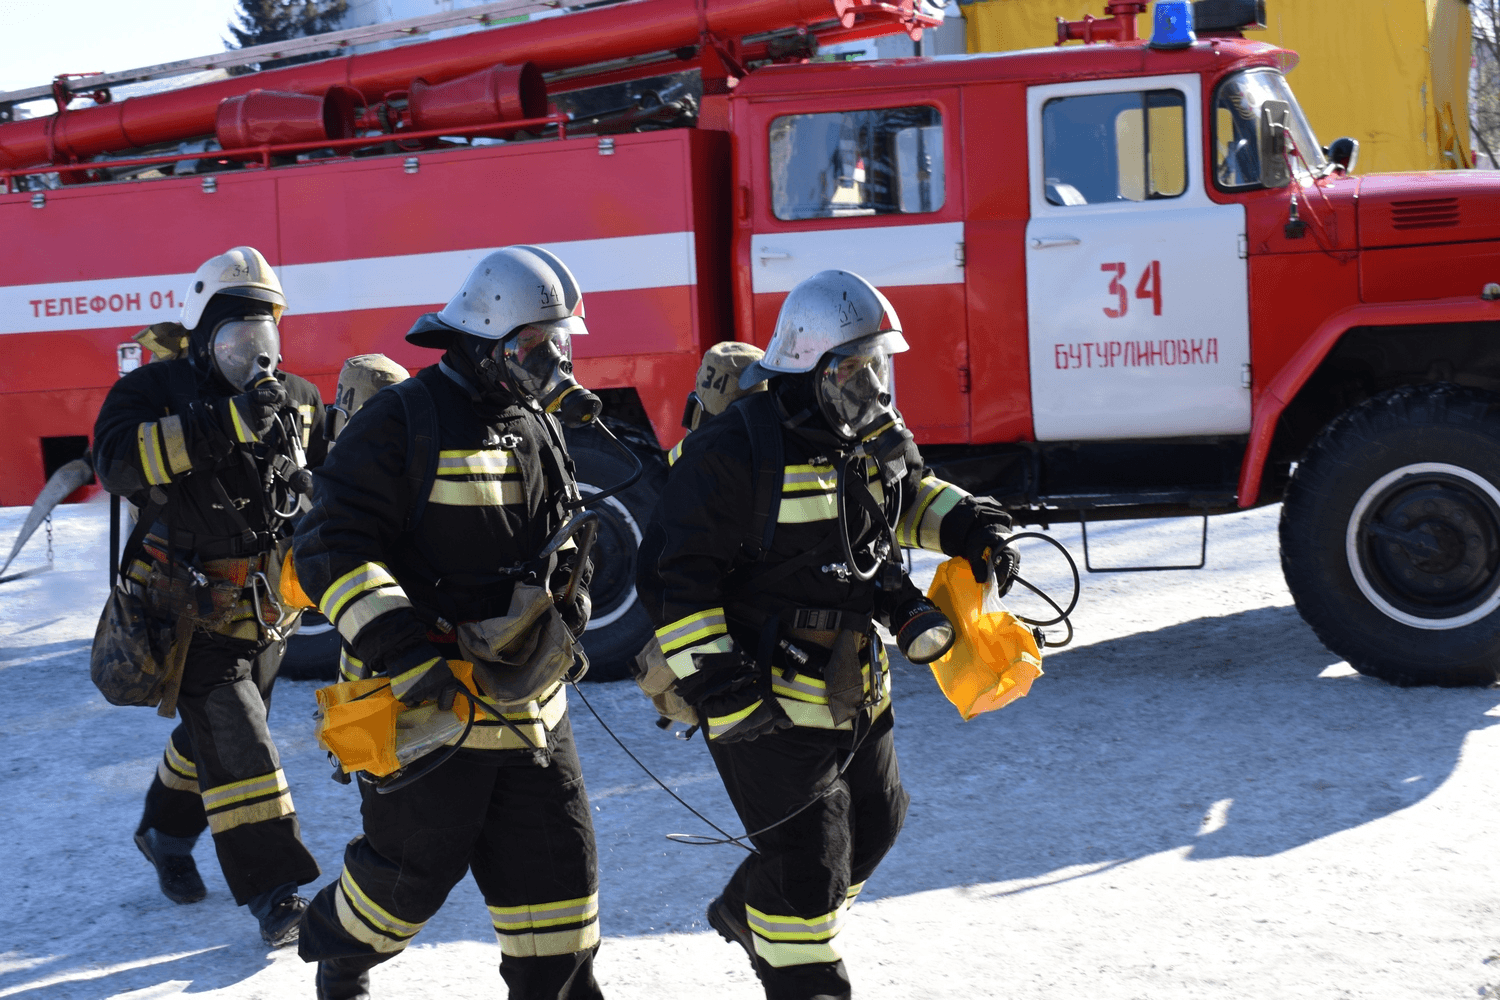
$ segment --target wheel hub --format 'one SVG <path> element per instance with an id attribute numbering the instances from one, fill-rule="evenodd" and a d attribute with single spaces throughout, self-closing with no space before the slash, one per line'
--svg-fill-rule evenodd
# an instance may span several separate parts
<path id="1" fill-rule="evenodd" d="M 1387 617 L 1432 630 L 1461 627 L 1493 611 L 1500 597 L 1500 491 L 1477 474 L 1461 467 L 1437 463 L 1423 463 L 1403 468 L 1380 479 L 1363 494 L 1349 522 L 1350 565 L 1360 589 Z"/>

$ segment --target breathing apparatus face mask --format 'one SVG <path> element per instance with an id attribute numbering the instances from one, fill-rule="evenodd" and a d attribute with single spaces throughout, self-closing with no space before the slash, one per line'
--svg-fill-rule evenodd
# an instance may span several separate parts
<path id="1" fill-rule="evenodd" d="M 496 343 L 481 365 L 487 373 L 496 374 L 514 391 L 536 401 L 546 412 L 555 413 L 565 426 L 578 427 L 593 421 L 602 409 L 602 403 L 597 396 L 583 388 L 572 376 L 571 341 L 573 334 L 584 331 L 582 321 L 577 316 L 522 326 Z"/>
<path id="2" fill-rule="evenodd" d="M 886 421 L 892 417 L 890 383 L 890 358 L 886 353 L 877 351 L 850 355 L 832 354 L 823 362 L 816 379 L 816 396 L 822 413 L 836 433 L 847 440 L 857 440 L 876 429 L 878 421 Z"/>
<path id="3" fill-rule="evenodd" d="M 270 315 L 227 319 L 216 326 L 210 338 L 209 355 L 216 373 L 231 387 L 242 392 L 273 376 L 280 358 L 280 343 L 278 325 Z"/>

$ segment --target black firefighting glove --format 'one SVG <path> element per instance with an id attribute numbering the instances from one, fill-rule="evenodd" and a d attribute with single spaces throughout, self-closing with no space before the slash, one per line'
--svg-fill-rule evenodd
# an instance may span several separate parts
<path id="1" fill-rule="evenodd" d="M 267 379 L 254 388 L 235 396 L 221 399 L 214 403 L 222 430 L 233 442 L 254 443 L 265 439 L 272 427 L 278 412 L 288 405 L 288 395 L 282 383 L 274 379 Z"/>
<path id="2" fill-rule="evenodd" d="M 754 664 L 738 651 L 693 656 L 693 660 L 698 669 L 694 674 L 677 682 L 678 693 L 695 708 L 710 740 L 725 743 L 755 739 L 764 734 L 790 728 L 793 724 L 777 701 L 758 680 L 758 672 Z"/>
<path id="3" fill-rule="evenodd" d="M 1020 554 L 1006 543 L 1013 524 L 1011 517 L 998 503 L 987 498 L 971 497 L 964 501 L 971 505 L 971 521 L 963 540 L 962 554 L 970 563 L 976 582 L 983 584 L 989 580 L 991 569 L 995 572 L 996 593 L 1003 597 L 1010 591 L 1020 567 Z"/>
<path id="4" fill-rule="evenodd" d="M 362 629 L 354 645 L 354 654 L 369 666 L 372 672 L 389 677 L 393 695 L 409 708 L 435 699 L 444 710 L 451 708 L 460 683 L 452 672 L 442 651 L 426 637 L 426 627 L 406 610 L 396 610 L 381 616 Z"/>

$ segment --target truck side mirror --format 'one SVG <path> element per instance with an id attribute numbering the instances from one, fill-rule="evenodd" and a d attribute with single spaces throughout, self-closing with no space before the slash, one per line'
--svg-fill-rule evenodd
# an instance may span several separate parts
<path id="1" fill-rule="evenodd" d="M 1324 151 L 1326 158 L 1346 174 L 1353 174 L 1357 161 L 1359 145 L 1358 140 L 1348 137 L 1341 137 L 1333 141 Z"/>
<path id="2" fill-rule="evenodd" d="M 1267 188 L 1282 188 L 1288 186 L 1291 180 L 1291 171 L 1288 163 L 1290 106 L 1287 102 L 1268 100 L 1261 105 L 1258 135 L 1258 146 L 1260 165 L 1260 183 Z"/>

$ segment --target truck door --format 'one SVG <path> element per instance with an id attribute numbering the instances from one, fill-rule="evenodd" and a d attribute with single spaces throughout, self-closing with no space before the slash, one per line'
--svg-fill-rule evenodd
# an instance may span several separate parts
<path id="1" fill-rule="evenodd" d="M 920 442 L 965 442 L 969 428 L 967 320 L 962 262 L 963 202 L 957 159 L 959 105 L 955 88 L 911 93 L 768 101 L 754 104 L 750 140 L 755 195 L 753 215 L 740 225 L 740 260 L 748 250 L 753 306 L 753 339 L 762 346 L 768 342 L 784 295 L 798 282 L 824 269 L 839 268 L 860 274 L 886 293 L 900 316 L 911 352 L 895 360 L 896 402 Z"/>
<path id="2" fill-rule="evenodd" d="M 1247 434 L 1250 425 L 1249 336 L 1243 206 L 1211 202 L 1205 189 L 1200 79 L 1196 74 L 1127 80 L 1088 81 L 1028 88 L 1028 117 L 1031 218 L 1025 231 L 1032 403 L 1036 439 L 1041 441 Z"/>

